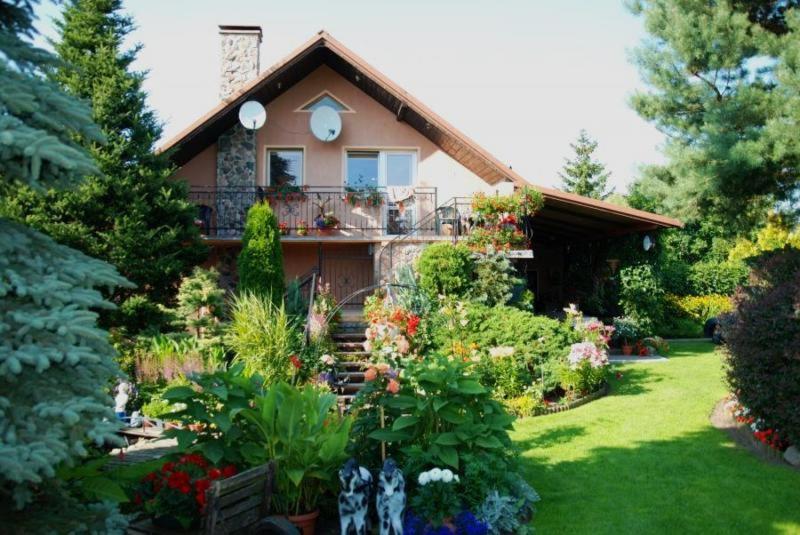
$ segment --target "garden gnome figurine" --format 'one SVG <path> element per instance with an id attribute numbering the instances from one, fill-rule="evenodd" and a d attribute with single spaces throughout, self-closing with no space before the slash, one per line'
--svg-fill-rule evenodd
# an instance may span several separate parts
<path id="1" fill-rule="evenodd" d="M 127 382 L 123 381 L 117 386 L 115 400 L 115 413 L 118 419 L 123 422 L 126 415 L 126 407 L 129 397 L 130 386 Z"/>
<path id="2" fill-rule="evenodd" d="M 389 458 L 384 463 L 378 478 L 378 488 L 376 500 L 376 507 L 380 524 L 380 535 L 403 535 L 403 515 L 406 505 L 405 483 L 403 475 L 393 460 Z"/>
<path id="3" fill-rule="evenodd" d="M 341 535 L 367 535 L 367 521 L 369 505 L 369 499 L 372 482 L 372 476 L 366 468 L 359 466 L 355 459 L 349 459 L 339 472 L 339 476 L 341 487 L 338 503 L 340 519 Z"/>

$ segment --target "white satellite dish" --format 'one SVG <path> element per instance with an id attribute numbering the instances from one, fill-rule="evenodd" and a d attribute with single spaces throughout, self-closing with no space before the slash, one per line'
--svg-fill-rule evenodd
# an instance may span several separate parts
<path id="1" fill-rule="evenodd" d="M 643 238 L 643 242 L 642 244 L 644 251 L 649 251 L 654 247 L 655 243 L 653 239 L 648 235 L 644 235 L 646 236 Z"/>
<path id="2" fill-rule="evenodd" d="M 339 113 L 331 107 L 327 106 L 321 106 L 313 111 L 310 118 L 310 128 L 313 135 L 322 142 L 329 142 L 334 140 L 340 135 L 342 128 L 342 122 Z"/>
<path id="3" fill-rule="evenodd" d="M 265 124 L 267 117 L 266 111 L 263 105 L 256 101 L 247 101 L 240 106 L 238 116 L 241 124 L 248 130 L 258 130 Z"/>

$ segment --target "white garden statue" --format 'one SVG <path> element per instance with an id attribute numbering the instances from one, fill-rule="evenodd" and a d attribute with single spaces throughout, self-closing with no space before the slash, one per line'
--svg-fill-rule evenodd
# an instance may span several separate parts
<path id="1" fill-rule="evenodd" d="M 403 474 L 392 459 L 386 459 L 378 478 L 378 489 L 376 499 L 376 507 L 380 524 L 379 535 L 403 535 L 403 516 L 406 505 L 405 480 Z"/>
<path id="2" fill-rule="evenodd" d="M 359 466 L 355 459 L 349 459 L 339 472 L 341 488 L 338 501 L 341 535 L 366 535 L 368 531 L 368 521 L 369 499 L 372 483 L 372 476 L 366 468 Z"/>

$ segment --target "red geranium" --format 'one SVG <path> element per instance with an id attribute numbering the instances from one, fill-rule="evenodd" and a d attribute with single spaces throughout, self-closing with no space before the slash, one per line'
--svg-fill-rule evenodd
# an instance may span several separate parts
<path id="1" fill-rule="evenodd" d="M 412 314 L 408 317 L 407 326 L 407 334 L 410 336 L 414 336 L 416 333 L 421 319 L 417 316 Z"/>
<path id="2" fill-rule="evenodd" d="M 236 466 L 230 465 L 220 468 L 213 466 L 201 454 L 191 453 L 180 457 L 177 462 L 170 461 L 163 464 L 160 470 L 149 473 L 144 477 L 136 490 L 134 503 L 143 507 L 145 511 L 155 516 L 170 515 L 176 518 L 187 528 L 205 512 L 207 491 L 211 486 L 213 480 L 229 477 L 237 473 Z"/>
<path id="3" fill-rule="evenodd" d="M 290 358 L 291 363 L 295 368 L 299 370 L 302 366 L 302 362 L 301 361 L 298 357 L 297 355 L 291 355 Z"/>

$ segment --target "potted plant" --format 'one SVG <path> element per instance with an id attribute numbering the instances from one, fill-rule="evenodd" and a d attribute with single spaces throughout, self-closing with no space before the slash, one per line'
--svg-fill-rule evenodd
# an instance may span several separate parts
<path id="1" fill-rule="evenodd" d="M 290 229 L 287 223 L 283 222 L 280 222 L 278 226 L 279 232 L 280 234 L 285 236 L 290 234 Z"/>
<path id="2" fill-rule="evenodd" d="M 296 232 L 298 236 L 307 236 L 308 232 L 308 228 L 307 224 L 305 220 L 299 220 L 297 223 L 297 227 Z"/>
<path id="3" fill-rule="evenodd" d="M 320 234 L 330 234 L 337 228 L 340 222 L 333 212 L 322 212 L 315 218 L 314 222 L 315 226 Z"/>
<path id="4" fill-rule="evenodd" d="M 282 381 L 274 385 L 263 395 L 255 398 L 253 407 L 241 411 L 241 415 L 257 429 L 258 443 L 242 449 L 249 463 L 255 465 L 271 460 L 276 461 L 275 490 L 273 497 L 273 506 L 277 513 L 283 514 L 306 535 L 314 535 L 316 520 L 319 515 L 318 501 L 327 489 L 334 490 L 338 470 L 347 457 L 346 450 L 351 424 L 350 418 L 340 416 L 336 410 L 336 396 L 312 384 L 298 389 Z"/>
<path id="5" fill-rule="evenodd" d="M 177 461 L 167 461 L 157 470 L 146 475 L 137 487 L 134 497 L 134 504 L 139 506 L 153 517 L 153 524 L 159 527 L 175 530 L 187 530 L 198 527 L 205 511 L 207 496 L 206 491 L 210 488 L 212 481 L 229 477 L 237 473 L 236 466 L 228 465 L 221 468 L 213 466 L 204 456 L 196 453 L 182 455 Z"/>
<path id="6" fill-rule="evenodd" d="M 454 518 L 461 510 L 461 505 L 457 488 L 460 477 L 449 469 L 434 468 L 419 474 L 417 481 L 418 487 L 410 502 L 414 515 L 422 519 L 426 529 L 431 528 L 431 533 L 439 533 L 443 527 L 453 533 L 457 532 L 453 522 Z"/>
<path id="7" fill-rule="evenodd" d="M 639 337 L 639 328 L 637 323 L 632 318 L 624 317 L 614 319 L 614 339 L 619 342 L 622 349 L 623 354 L 627 356 L 632 354 L 634 349 L 633 344 Z"/>

